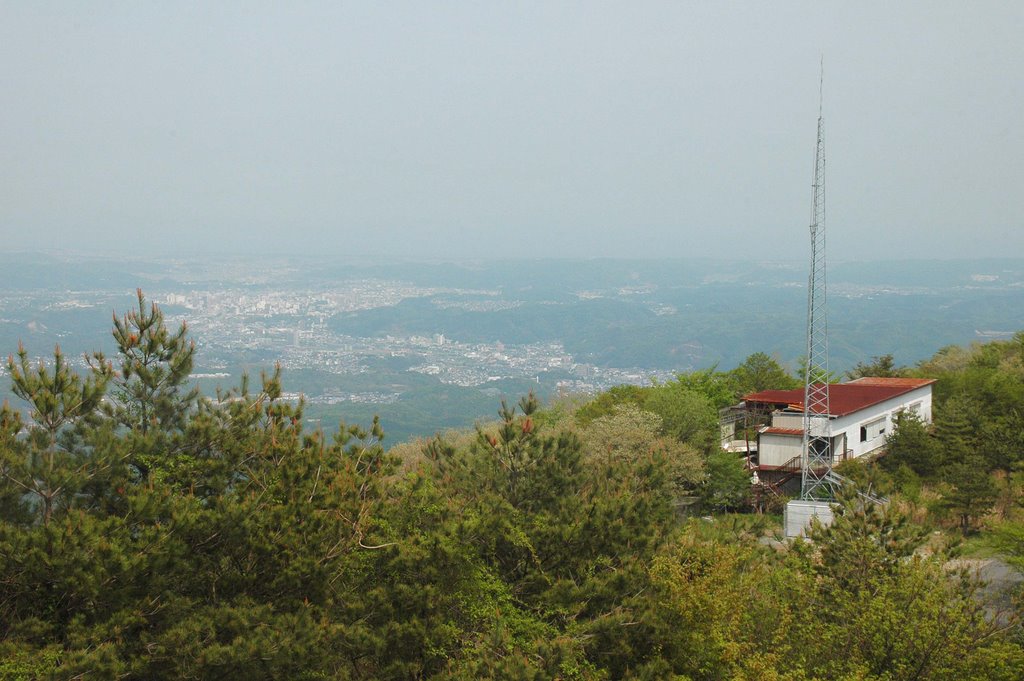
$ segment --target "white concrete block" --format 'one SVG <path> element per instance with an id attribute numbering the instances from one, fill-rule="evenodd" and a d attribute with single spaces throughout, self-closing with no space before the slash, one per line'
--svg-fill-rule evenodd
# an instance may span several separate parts
<path id="1" fill-rule="evenodd" d="M 824 525 L 830 525 L 833 519 L 833 512 L 829 502 L 819 501 L 793 500 L 787 503 L 784 513 L 784 524 L 786 536 L 790 538 L 803 536 L 810 526 L 811 519 L 816 517 Z"/>

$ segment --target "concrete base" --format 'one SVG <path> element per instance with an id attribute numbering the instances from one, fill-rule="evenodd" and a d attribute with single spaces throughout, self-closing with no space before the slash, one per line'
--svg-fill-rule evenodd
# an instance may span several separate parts
<path id="1" fill-rule="evenodd" d="M 794 500 L 787 503 L 784 513 L 784 525 L 786 537 L 792 538 L 804 535 L 809 527 L 812 518 L 817 518 L 822 525 L 830 525 L 833 519 L 833 512 L 829 502 L 819 501 Z"/>

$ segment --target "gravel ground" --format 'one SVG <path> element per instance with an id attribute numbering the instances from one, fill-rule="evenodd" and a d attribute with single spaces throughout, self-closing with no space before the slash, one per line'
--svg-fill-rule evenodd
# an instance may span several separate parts
<path id="1" fill-rule="evenodd" d="M 1012 600 L 1015 593 L 1019 591 L 1024 580 L 1023 574 L 1003 561 L 995 558 L 988 559 L 957 559 L 947 563 L 947 567 L 954 569 L 966 568 L 979 578 L 984 584 L 978 595 L 985 603 L 990 615 L 1005 621 L 1012 607 Z"/>

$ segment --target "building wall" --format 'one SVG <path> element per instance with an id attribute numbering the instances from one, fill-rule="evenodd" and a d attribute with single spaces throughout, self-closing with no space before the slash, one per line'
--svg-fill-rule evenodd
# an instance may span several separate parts
<path id="1" fill-rule="evenodd" d="M 833 420 L 832 431 L 834 436 L 845 435 L 850 458 L 857 458 L 884 446 L 887 435 L 892 433 L 896 413 L 904 409 L 916 410 L 920 418 L 926 423 L 932 423 L 932 406 L 931 385 L 917 389 L 868 408 Z"/>
<path id="2" fill-rule="evenodd" d="M 758 462 L 760 466 L 778 467 L 794 458 L 802 453 L 802 437 L 798 436 L 767 433 L 761 433 L 759 437 L 758 450 Z"/>
<path id="3" fill-rule="evenodd" d="M 803 414 L 799 413 L 790 413 L 777 411 L 772 414 L 772 424 L 774 427 L 798 429 L 803 429 Z"/>
<path id="4" fill-rule="evenodd" d="M 785 435 L 773 433 L 761 433 L 759 437 L 758 466 L 777 467 L 789 463 L 793 458 L 802 455 L 803 443 L 803 437 L 795 435 Z M 844 433 L 838 433 L 833 435 L 833 451 L 837 463 L 848 458 L 853 458 L 852 452 L 846 453 L 850 446 Z"/>

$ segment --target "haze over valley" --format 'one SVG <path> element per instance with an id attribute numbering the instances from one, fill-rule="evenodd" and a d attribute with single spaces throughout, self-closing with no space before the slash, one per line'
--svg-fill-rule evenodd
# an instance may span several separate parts
<path id="1" fill-rule="evenodd" d="M 568 394 L 592 394 L 616 385 L 670 380 L 676 373 L 715 366 L 729 370 L 753 352 L 766 351 L 795 373 L 803 354 L 806 295 L 804 263 L 730 260 L 539 260 L 363 263 L 311 258 L 215 258 L 183 260 L 113 260 L 64 255 L 7 254 L 0 261 L 7 275 L 0 291 L 0 341 L 9 353 L 22 341 L 33 356 L 47 357 L 58 342 L 73 359 L 95 350 L 113 352 L 109 315 L 130 310 L 137 286 L 176 324 L 185 320 L 198 347 L 193 378 L 206 393 L 237 385 L 244 371 L 254 376 L 280 362 L 289 397 L 307 399 L 307 418 L 333 426 L 340 419 L 359 422 L 381 414 L 390 443 L 491 417 L 500 396 L 514 398 L 532 389 L 545 399 Z M 838 374 L 876 355 L 893 354 L 898 364 L 911 365 L 946 345 L 1008 337 L 1024 325 L 1024 260 L 835 263 L 830 283 L 831 368 Z"/>

